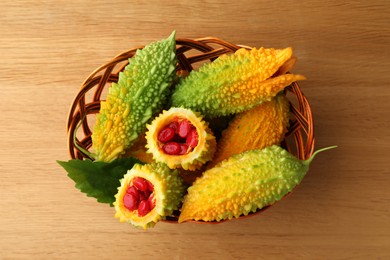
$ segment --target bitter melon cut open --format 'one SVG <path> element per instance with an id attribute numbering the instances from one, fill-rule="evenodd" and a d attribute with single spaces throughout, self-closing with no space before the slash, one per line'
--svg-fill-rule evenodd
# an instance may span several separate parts
<path id="1" fill-rule="evenodd" d="M 214 136 L 207 124 L 202 118 L 200 114 L 187 109 L 173 107 L 168 110 L 164 110 L 159 116 L 155 118 L 151 124 L 147 125 L 148 132 L 146 134 L 148 152 L 153 154 L 154 159 L 159 162 L 163 162 L 173 169 L 178 168 L 182 168 L 186 170 L 194 170 L 198 169 L 204 164 L 212 159 L 216 149 L 216 141 Z"/>
<path id="2" fill-rule="evenodd" d="M 121 186 L 118 188 L 118 192 L 115 196 L 116 200 L 114 204 L 116 212 L 115 216 L 122 222 L 128 222 L 137 227 L 141 227 L 145 229 L 152 227 L 159 221 L 164 219 L 168 216 L 172 214 L 174 210 L 177 210 L 182 201 L 185 189 L 182 180 L 179 176 L 177 170 L 172 170 L 163 164 L 152 163 L 143 165 L 136 164 L 124 177 L 121 181 Z"/>

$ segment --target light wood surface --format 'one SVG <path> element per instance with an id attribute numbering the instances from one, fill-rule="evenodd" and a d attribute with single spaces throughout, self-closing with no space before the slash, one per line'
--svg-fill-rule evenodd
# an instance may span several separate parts
<path id="1" fill-rule="evenodd" d="M 0 23 L 0 191 L 0 259 L 354 259 L 390 259 L 390 202 L 389 198 L 390 164 L 390 101 L 390 54 L 390 4 L 387 0 L 360 1 L 316 0 L 306 1 L 122 1 L 39 1 L 6 1 L 1 2 Z M 54 160 L 69 160 L 66 143 L 65 123 L 69 107 L 82 82 L 94 69 L 122 51 L 166 37 L 175 28 L 179 37 L 193 37 L 214 36 L 233 42 L 251 46 L 280 47 L 292 46 L 299 61 L 293 71 L 307 76 L 308 80 L 300 84 L 313 109 L 316 135 L 316 148 L 338 144 L 338 149 L 323 153 L 315 159 L 307 176 L 293 194 L 262 214 L 251 218 L 214 225 L 159 223 L 154 229 L 143 231 L 121 223 L 113 217 L 113 209 L 79 192 L 63 170 Z"/>

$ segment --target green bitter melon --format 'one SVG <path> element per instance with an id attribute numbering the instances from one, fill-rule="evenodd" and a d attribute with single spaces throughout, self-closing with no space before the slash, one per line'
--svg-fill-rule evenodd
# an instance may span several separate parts
<path id="1" fill-rule="evenodd" d="M 171 100 L 172 106 L 179 107 L 184 107 L 196 111 L 209 118 L 228 115 L 244 111 L 272 98 L 279 92 L 294 81 L 306 79 L 303 75 L 287 74 L 272 77 L 285 62 L 291 58 L 292 54 L 292 48 L 280 49 L 254 48 L 250 50 L 242 48 L 231 55 L 222 55 L 214 61 L 210 63 L 206 63 L 197 70 L 193 70 L 188 76 L 179 82 L 172 96 Z"/>
<path id="2" fill-rule="evenodd" d="M 242 215 L 247 215 L 275 202 L 279 200 L 288 193 L 298 184 L 299 184 L 307 172 L 310 164 L 315 155 L 319 152 L 333 147 L 321 149 L 314 153 L 310 159 L 303 161 L 299 160 L 287 151 L 278 146 L 274 145 L 269 147 L 247 151 L 233 156 L 205 172 L 202 177 L 197 179 L 192 186 L 188 189 L 188 193 L 185 197 L 179 218 L 179 222 L 191 220 L 214 221 L 219 221 L 227 219 L 237 218 Z"/>
<path id="3" fill-rule="evenodd" d="M 109 162 L 124 154 L 126 149 L 132 145 L 141 133 L 146 130 L 146 124 L 156 113 L 160 111 L 166 100 L 169 92 L 169 88 L 173 82 L 175 77 L 176 56 L 175 31 L 168 38 L 157 42 L 150 43 L 142 49 L 137 50 L 135 56 L 129 59 L 129 63 L 123 72 L 119 73 L 119 79 L 118 83 L 113 83 L 109 90 L 106 101 L 102 101 L 100 111 L 96 118 L 96 121 L 92 136 L 92 140 L 94 152 L 94 156 L 96 160 Z"/>

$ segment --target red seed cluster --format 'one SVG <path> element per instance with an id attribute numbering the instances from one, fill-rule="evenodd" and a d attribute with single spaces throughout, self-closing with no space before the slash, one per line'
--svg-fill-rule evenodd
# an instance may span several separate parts
<path id="1" fill-rule="evenodd" d="M 187 120 L 177 120 L 173 121 L 163 128 L 158 134 L 158 141 L 162 143 L 162 149 L 166 154 L 173 155 L 183 155 L 188 153 L 192 149 L 197 146 L 198 142 L 198 134 L 196 128 Z"/>
<path id="2" fill-rule="evenodd" d="M 131 185 L 127 188 L 126 193 L 123 199 L 124 206 L 131 211 L 138 210 L 138 216 L 143 217 L 152 210 L 155 206 L 155 201 L 153 191 L 154 191 L 154 187 L 152 183 L 145 179 L 140 177 L 135 177 Z"/>

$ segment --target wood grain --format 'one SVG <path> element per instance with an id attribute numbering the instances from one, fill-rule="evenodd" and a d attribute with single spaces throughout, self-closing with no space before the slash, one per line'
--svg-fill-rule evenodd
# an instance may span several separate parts
<path id="1" fill-rule="evenodd" d="M 129 259 L 207 259 L 390 259 L 390 205 L 388 184 L 390 180 L 389 154 L 390 144 L 390 92 L 389 87 L 390 5 L 388 1 L 338 1 L 334 0 L 276 1 L 100 1 L 12 1 L 6 0 L 2 2 L 0 21 L 0 145 L 1 198 L 0 205 L 0 259 Z M 120 52 L 167 36 L 175 28 L 178 37 L 192 37 L 215 36 L 233 42 L 254 46 L 279 47 L 292 46 L 299 61 L 293 71 L 306 75 L 309 79 L 300 85 L 311 104 L 314 114 L 317 148 L 337 144 L 340 148 L 322 154 L 314 161 L 308 175 L 292 195 L 261 215 L 243 220 L 235 220 L 220 225 L 178 224 L 159 223 L 154 229 L 145 232 L 120 223 L 113 216 L 113 209 L 82 195 L 54 160 L 67 160 L 65 123 L 69 107 L 81 83 L 90 72 Z"/>

